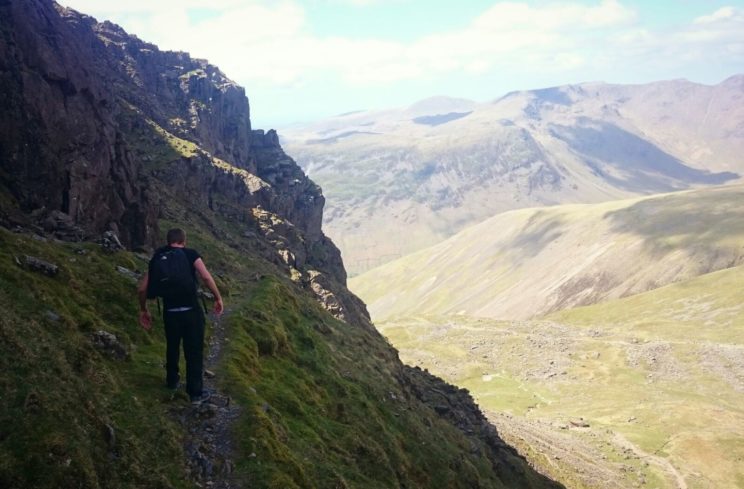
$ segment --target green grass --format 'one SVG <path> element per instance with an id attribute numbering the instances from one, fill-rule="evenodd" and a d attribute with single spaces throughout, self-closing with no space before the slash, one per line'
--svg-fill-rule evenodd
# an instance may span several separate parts
<path id="1" fill-rule="evenodd" d="M 13 234 L 0 228 L 0 301 L 3 313 L 0 317 L 3 353 L 0 357 L 0 382 L 2 389 L 0 400 L 0 483 L 4 487 L 187 487 L 182 481 L 182 434 L 168 413 L 169 405 L 163 384 L 164 342 L 159 329 L 147 334 L 138 325 L 134 283 L 114 270 L 116 265 L 142 269 L 144 265 L 129 253 L 106 255 L 95 245 L 62 245 L 38 241 L 27 235 Z M 108 358 L 92 346 L 88 335 L 98 329 L 114 333 L 125 344 L 133 347 L 130 359 L 121 361 Z M 59 276 L 49 277 L 17 267 L 14 257 L 28 254 L 60 265 Z M 114 428 L 115 441 L 107 437 L 108 427 Z M 89 251 L 85 256 L 74 252 L 79 248 Z"/>
<path id="2" fill-rule="evenodd" d="M 375 268 L 351 279 L 349 287 L 367 303 L 375 321 L 386 321 L 400 317 L 461 314 L 498 319 L 531 319 L 555 311 L 643 292 L 714 271 L 742 264 L 744 253 L 744 209 L 740 204 L 744 196 L 744 187 L 740 184 L 596 204 L 559 206 L 511 211 L 496 215 L 435 245 Z"/>
<path id="3" fill-rule="evenodd" d="M 512 414 L 520 419 L 548 421 L 544 434 L 549 437 L 550 425 L 581 417 L 590 422 L 592 436 L 570 432 L 574 436 L 590 443 L 613 461 L 642 469 L 650 487 L 675 487 L 675 482 L 658 464 L 645 468 L 613 451 L 614 433 L 619 433 L 641 450 L 668 460 L 692 487 L 738 487 L 744 453 L 744 393 L 744 373 L 740 355 L 724 356 L 717 350 L 737 352 L 744 344 L 744 302 L 740 299 L 744 284 L 744 270 L 740 267 L 703 275 L 694 279 L 619 300 L 558 312 L 538 321 L 507 322 L 461 316 L 406 318 L 377 325 L 399 350 L 404 361 L 425 367 L 455 384 L 468 388 L 484 409 Z M 544 456 L 543 450 L 527 447 L 535 459 Z M 564 473 L 562 480 L 568 484 L 578 473 Z"/>
<path id="4" fill-rule="evenodd" d="M 661 338 L 683 342 L 693 336 L 696 340 L 742 344 L 742 332 L 739 325 L 744 324 L 744 302 L 740 293 L 744 288 L 744 268 L 738 267 L 707 274 L 685 282 L 670 285 L 641 294 L 613 301 L 562 311 L 549 315 L 547 319 L 563 322 L 582 327 L 591 327 L 599 325 L 620 333 L 632 334 L 641 340 Z"/>
<path id="5" fill-rule="evenodd" d="M 127 142 L 136 158 L 144 163 L 144 167 L 147 171 L 158 170 L 182 158 L 190 158 L 198 155 L 200 151 L 199 146 L 191 141 L 180 138 L 169 132 L 153 121 L 145 118 L 137 109 L 122 101 L 122 109 L 118 117 L 118 122 L 127 134 Z"/>
<path id="6" fill-rule="evenodd" d="M 506 487 L 513 476 L 541 488 L 546 484 L 520 460 L 504 454 L 507 469 L 496 472 L 481 442 L 471 439 L 409 393 L 400 383 L 403 368 L 389 344 L 375 331 L 335 320 L 281 271 L 251 251 L 251 243 L 240 239 L 245 224 L 223 220 L 209 211 L 192 212 L 179 198 L 169 198 L 159 225 L 163 231 L 177 224 L 187 230 L 188 245 L 199 250 L 219 284 L 230 312 L 226 318 L 228 340 L 217 373 L 224 390 L 237 402 L 242 414 L 234 427 L 237 473 L 251 487 L 273 488 Z M 173 400 L 164 388 L 164 344 L 160 320 L 150 334 L 138 326 L 134 281 L 117 272 L 115 266 L 144 270 L 147 263 L 131 253 L 105 254 L 98 245 L 40 241 L 27 234 L 15 234 L 0 228 L 0 292 L 2 353 L 0 357 L 0 486 L 5 487 L 191 487 L 184 480 L 183 427 L 176 423 L 170 411 L 186 401 L 180 396 Z M 130 360 L 110 360 L 91 345 L 89 334 L 100 329 L 116 334 L 132 351 Z M 59 264 L 60 275 L 50 278 L 18 267 L 13 259 L 26 253 Z M 115 443 L 107 438 L 108 425 L 115 430 Z M 49 310 L 60 317 L 50 320 Z"/>
<path id="7" fill-rule="evenodd" d="M 387 346 L 375 333 L 333 320 L 305 297 L 300 296 L 276 279 L 268 278 L 261 281 L 246 304 L 232 315 L 233 335 L 225 362 L 227 372 L 226 387 L 246 409 L 238 428 L 241 450 L 247 455 L 254 453 L 255 457 L 244 457 L 238 468 L 255 487 L 344 487 L 387 488 L 405 484 L 410 487 L 472 487 L 475 483 L 488 487 L 499 487 L 488 482 L 489 462 L 483 458 L 466 461 L 458 470 L 439 462 L 458 459 L 452 455 L 464 449 L 464 442 L 456 432 L 437 421 L 435 416 L 406 399 L 386 369 L 393 367 L 381 360 L 390 355 Z M 425 418 L 439 429 L 427 429 Z"/>

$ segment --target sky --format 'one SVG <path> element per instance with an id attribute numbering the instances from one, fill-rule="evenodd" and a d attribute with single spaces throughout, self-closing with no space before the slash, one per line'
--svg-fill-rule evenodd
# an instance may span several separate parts
<path id="1" fill-rule="evenodd" d="M 426 97 L 442 95 L 484 101 L 495 99 L 508 92 L 582 82 L 639 83 L 680 78 L 712 85 L 734 74 L 744 73 L 744 0 L 531 0 L 515 1 L 457 0 L 60 0 L 63 4 L 102 20 L 111 20 L 132 34 L 163 49 L 185 51 L 219 66 L 226 75 L 245 87 L 250 102 L 253 127 L 266 129 L 315 120 L 355 110 L 372 110 L 406 106 Z"/>

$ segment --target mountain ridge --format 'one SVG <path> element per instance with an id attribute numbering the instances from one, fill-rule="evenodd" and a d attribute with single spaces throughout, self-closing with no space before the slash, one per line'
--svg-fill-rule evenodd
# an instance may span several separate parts
<path id="1" fill-rule="evenodd" d="M 437 125 L 416 124 L 406 108 L 357 114 L 281 131 L 282 141 L 303 168 L 324 186 L 329 205 L 325 228 L 341 248 L 350 270 L 355 274 L 437 242 L 470 225 L 509 209 L 567 203 L 592 203 L 737 181 L 744 173 L 738 154 L 744 151 L 744 115 L 740 101 L 744 98 L 744 87 L 735 75 L 716 85 L 708 86 L 685 81 L 668 81 L 629 86 L 598 83 L 577 84 L 511 93 L 491 102 L 477 104 L 471 109 L 454 111 L 459 116 Z M 412 238 L 403 242 L 387 239 L 405 231 Z M 331 144 L 322 144 L 314 135 L 322 133 Z M 441 116 L 453 111 L 434 110 L 429 116 Z M 332 139 L 342 132 L 346 137 Z"/>
<path id="2" fill-rule="evenodd" d="M 735 266 L 744 260 L 744 232 L 739 204 L 744 188 L 741 184 L 595 204 L 579 204 L 516 210 L 500 214 L 467 229 L 440 243 L 353 278 L 350 287 L 367 302 L 373 317 L 377 321 L 408 315 L 427 314 L 463 314 L 501 319 L 526 319 L 565 309 L 635 294 L 716 270 Z"/>

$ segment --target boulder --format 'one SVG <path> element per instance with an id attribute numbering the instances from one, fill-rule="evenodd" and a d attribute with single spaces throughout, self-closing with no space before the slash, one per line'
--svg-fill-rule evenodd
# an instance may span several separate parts
<path id="1" fill-rule="evenodd" d="M 91 335 L 91 342 L 96 348 L 111 358 L 118 360 L 123 360 L 129 358 L 130 353 L 127 347 L 113 334 L 103 330 L 99 330 Z"/>
<path id="2" fill-rule="evenodd" d="M 110 253 L 114 253 L 125 249 L 116 233 L 112 231 L 107 231 L 103 233 L 100 242 L 101 246 L 103 250 Z"/>
<path id="3" fill-rule="evenodd" d="M 54 278 L 59 272 L 59 266 L 36 257 L 26 255 L 22 261 L 16 258 L 16 262 L 28 269 Z"/>

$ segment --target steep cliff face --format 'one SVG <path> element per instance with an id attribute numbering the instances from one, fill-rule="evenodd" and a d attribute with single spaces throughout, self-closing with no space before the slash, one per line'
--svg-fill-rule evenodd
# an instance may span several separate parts
<path id="1" fill-rule="evenodd" d="M 185 52 L 162 52 L 155 46 L 128 34 L 118 26 L 109 22 L 98 23 L 93 19 L 69 9 L 61 9 L 62 16 L 69 22 L 79 26 L 80 36 L 90 36 L 91 31 L 99 40 L 99 52 L 107 63 L 107 70 L 117 94 L 125 101 L 144 110 L 145 115 L 173 134 L 192 140 L 214 156 L 231 162 L 239 167 L 255 173 L 255 165 L 250 153 L 251 139 L 251 130 L 248 101 L 243 88 L 228 78 L 216 67 L 203 60 L 193 59 Z"/>
<path id="2" fill-rule="evenodd" d="M 132 121 L 122 124 L 122 114 L 134 112 L 135 124 L 149 121 L 162 132 L 193 142 L 203 153 L 255 174 L 257 169 L 256 157 L 251 151 L 251 131 L 248 102 L 244 90 L 204 60 L 194 60 L 184 53 L 159 51 L 156 47 L 127 34 L 119 27 L 43 1 L 2 3 L 2 38 L 0 42 L 1 83 L 5 96 L 0 103 L 5 114 L 0 131 L 3 184 L 26 211 L 34 211 L 39 223 L 55 211 L 67 214 L 74 224 L 93 234 L 111 227 L 120 232 L 123 242 L 133 245 L 155 244 L 157 200 L 149 194 L 143 155 L 137 153 L 138 141 L 132 139 Z M 319 227 L 322 204 L 319 200 L 313 225 Z M 293 205 L 283 203 L 285 211 Z"/>
<path id="3" fill-rule="evenodd" d="M 138 177 L 139 165 L 128 152 L 124 136 L 118 129 L 115 120 L 117 102 L 115 94 L 100 75 L 95 59 L 100 59 L 96 43 L 58 15 L 49 2 L 35 1 L 5 1 L 0 4 L 0 111 L 0 182 L 13 196 L 24 211 L 32 212 L 39 222 L 55 211 L 66 214 L 74 225 L 90 230 L 118 229 L 126 243 L 142 243 L 152 235 L 156 217 L 146 183 Z"/>
<path id="4" fill-rule="evenodd" d="M 335 487 L 436 487 L 435 473 L 446 477 L 448 487 L 552 487 L 552 482 L 532 471 L 483 418 L 469 394 L 419 370 L 406 368 L 384 338 L 372 326 L 365 305 L 346 288 L 346 275 L 339 250 L 321 231 L 324 194 L 281 149 L 276 133 L 251 129 L 248 102 L 242 89 L 209 64 L 183 53 L 163 52 L 109 23 L 103 23 L 45 0 L 0 0 L 0 224 L 17 232 L 0 231 L 0 273 L 13 279 L 0 284 L 0 301 L 11 309 L 0 334 L 16 347 L 7 356 L 18 369 L 1 368 L 0 382 L 16 390 L 0 400 L 0 414 L 11 413 L 25 421 L 18 426 L 38 426 L 32 415 L 48 416 L 44 434 L 14 427 L 0 433 L 0 452 L 14 460 L 0 478 L 6 487 L 53 486 L 59 473 L 72 485 L 93 488 L 112 473 L 117 485 L 132 473 L 138 486 L 180 487 L 178 443 L 169 438 L 163 462 L 171 473 L 153 473 L 139 467 L 157 432 L 143 425 L 139 396 L 149 405 L 155 422 L 177 434 L 179 429 L 168 422 L 171 409 L 158 403 L 154 380 L 143 386 L 139 369 L 156 364 L 163 346 L 131 322 L 135 314 L 130 279 L 144 262 L 134 254 L 107 255 L 91 244 L 54 243 L 51 237 L 84 242 L 112 228 L 130 248 L 157 244 L 160 225 L 177 224 L 186 228 L 196 247 L 210 254 L 210 266 L 235 309 L 228 321 L 231 339 L 224 375 L 246 412 L 241 463 L 255 481 L 273 480 L 271 487 L 325 487 L 333 479 Z M 106 363 L 88 343 L 92 327 L 105 327 L 131 343 L 133 363 L 118 365 Z M 72 285 L 71 291 L 50 277 L 38 277 L 17 255 L 25 250 L 62 262 L 60 276 Z M 42 482 L 23 453 L 57 456 L 53 472 Z M 37 384 L 50 386 L 40 393 L 19 379 L 35 363 L 46 365 Z M 50 360 L 27 339 L 37 336 L 64 353 Z M 73 435 L 80 444 L 65 448 L 53 440 Z M 120 458 L 109 468 L 103 443 Z M 67 426 L 58 419 L 80 415 L 79 423 Z M 78 396 L 90 407 L 78 413 Z M 19 323 L 26 325 L 30 334 L 18 335 Z M 44 312 L 40 301 L 61 312 Z M 43 327 L 61 321 L 65 330 Z M 446 457 L 449 465 L 428 470 Z M 57 395 L 71 385 L 73 394 Z M 39 355 L 18 355 L 26 349 Z"/>

